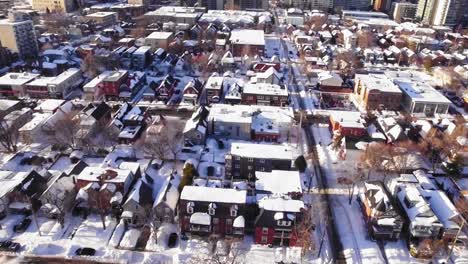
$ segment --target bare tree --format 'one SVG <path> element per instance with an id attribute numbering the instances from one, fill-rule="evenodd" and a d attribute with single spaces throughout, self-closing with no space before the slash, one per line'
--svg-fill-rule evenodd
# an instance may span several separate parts
<path id="1" fill-rule="evenodd" d="M 313 238 L 313 232 L 315 229 L 315 225 L 312 219 L 311 214 L 311 210 L 312 209 L 308 208 L 302 211 L 302 218 L 297 224 L 296 230 L 298 238 L 299 245 L 300 245 L 302 249 L 301 254 L 303 258 L 307 253 L 308 253 L 315 249 L 315 241 Z"/>
<path id="2" fill-rule="evenodd" d="M 17 147 L 19 135 L 18 129 L 17 127 L 13 125 L 9 125 L 8 122 L 4 120 L 0 120 L 0 143 L 8 152 L 13 153 L 17 151 Z"/>
<path id="3" fill-rule="evenodd" d="M 63 145 L 68 146 L 75 149 L 79 142 L 79 138 L 78 131 L 80 127 L 80 123 L 81 119 L 79 115 L 75 115 L 72 113 L 65 113 L 64 116 L 51 125 L 48 129 L 53 132 L 50 138 L 51 143 Z"/>
<path id="4" fill-rule="evenodd" d="M 170 159 L 176 161 L 177 154 L 180 150 L 180 144 L 183 136 L 182 131 L 182 126 L 178 123 L 171 123 L 164 121 L 159 124 L 153 124 L 147 129 L 146 134 L 144 141 L 144 152 L 151 156 L 153 158 L 157 158 L 161 160 L 167 159 L 170 155 Z"/>
<path id="5" fill-rule="evenodd" d="M 341 185 L 346 186 L 348 190 L 348 200 L 349 204 L 351 204 L 354 193 L 354 188 L 356 184 L 357 184 L 363 179 L 362 174 L 358 174 L 360 173 L 357 174 L 344 177 L 338 177 L 337 179 L 337 183 Z"/>

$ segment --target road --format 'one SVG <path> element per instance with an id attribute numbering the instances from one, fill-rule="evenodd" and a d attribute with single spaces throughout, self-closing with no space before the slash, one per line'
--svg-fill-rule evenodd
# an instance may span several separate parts
<path id="1" fill-rule="evenodd" d="M 314 175 L 316 175 L 319 191 L 325 204 L 325 210 L 326 216 L 324 216 L 326 227 L 326 231 L 328 239 L 331 243 L 332 263 L 339 263 L 339 254 L 342 250 L 342 246 L 340 240 L 337 235 L 336 223 L 335 222 L 331 211 L 327 180 L 325 175 L 319 164 L 315 141 L 313 134 L 308 125 L 304 127 L 306 137 L 305 138 L 310 153 L 308 155 L 312 160 Z M 280 37 L 281 43 L 284 50 L 283 54 L 286 54 L 286 58 L 289 68 L 289 72 L 291 77 L 289 86 L 290 96 L 294 103 L 299 104 L 294 106 L 300 112 L 299 121 L 302 124 L 303 113 L 308 110 L 306 104 L 301 96 L 298 87 L 296 72 L 293 68 L 293 61 L 290 59 L 288 46 L 285 42 L 282 36 L 282 33 L 278 27 L 276 27 L 276 32 Z M 279 22 L 277 14 L 275 11 L 275 20 Z M 296 51 L 292 51 L 292 54 L 296 54 Z"/>

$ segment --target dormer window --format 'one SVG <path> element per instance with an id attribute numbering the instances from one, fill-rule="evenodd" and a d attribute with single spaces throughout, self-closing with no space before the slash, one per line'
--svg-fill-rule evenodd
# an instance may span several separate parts
<path id="1" fill-rule="evenodd" d="M 215 215 L 216 205 L 215 203 L 210 203 L 208 209 L 208 214 L 211 215 Z"/>
<path id="2" fill-rule="evenodd" d="M 230 213 L 231 217 L 236 217 L 238 212 L 238 205 L 233 205 L 232 207 L 231 205 Z"/>
<path id="3" fill-rule="evenodd" d="M 292 222 L 287 220 L 278 220 L 277 223 L 278 226 L 282 226 L 287 227 L 291 226 Z"/>
<path id="4" fill-rule="evenodd" d="M 186 208 L 188 214 L 192 214 L 194 211 L 194 203 L 192 202 L 188 202 Z"/>

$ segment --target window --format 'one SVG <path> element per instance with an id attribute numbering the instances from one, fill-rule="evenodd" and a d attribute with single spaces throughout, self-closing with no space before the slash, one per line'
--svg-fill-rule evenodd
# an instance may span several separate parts
<path id="1" fill-rule="evenodd" d="M 215 215 L 216 205 L 215 203 L 210 203 L 208 209 L 208 214 L 211 215 Z"/>
<path id="2" fill-rule="evenodd" d="M 218 225 L 219 223 L 219 218 L 213 218 L 213 225 Z"/>
<path id="3" fill-rule="evenodd" d="M 260 159 L 259 162 L 261 163 L 265 163 L 265 159 Z"/>
<path id="4" fill-rule="evenodd" d="M 233 205 L 231 208 L 230 213 L 231 217 L 236 217 L 237 215 L 238 207 L 237 205 Z"/>
<path id="5" fill-rule="evenodd" d="M 262 234 L 266 235 L 267 233 L 268 235 L 268 228 L 264 227 L 262 229 Z"/>
<path id="6" fill-rule="evenodd" d="M 253 162 L 253 158 L 248 158 L 249 163 L 250 162 Z"/>
<path id="7" fill-rule="evenodd" d="M 186 209 L 188 214 L 192 214 L 194 212 L 194 208 L 192 207 L 194 207 L 194 203 L 193 202 L 189 202 L 188 204 L 187 202 L 187 206 Z"/>
<path id="8" fill-rule="evenodd" d="M 278 220 L 277 223 L 278 226 L 284 226 L 286 227 L 291 226 L 291 221 L 283 220 Z"/>
<path id="9" fill-rule="evenodd" d="M 235 168 L 237 169 L 240 169 L 240 164 L 235 164 Z"/>
<path id="10" fill-rule="evenodd" d="M 261 239 L 261 243 L 267 243 L 268 241 L 268 240 L 267 236 L 262 236 Z"/>

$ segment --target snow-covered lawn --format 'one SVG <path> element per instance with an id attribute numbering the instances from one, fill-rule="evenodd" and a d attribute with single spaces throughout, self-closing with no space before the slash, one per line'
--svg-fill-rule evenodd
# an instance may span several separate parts
<path id="1" fill-rule="evenodd" d="M 105 223 L 106 227 L 104 230 L 100 215 L 90 214 L 87 218 L 78 228 L 72 240 L 74 244 L 77 244 L 82 246 L 99 248 L 107 246 L 116 226 L 116 220 L 110 217 L 106 217 Z"/>

